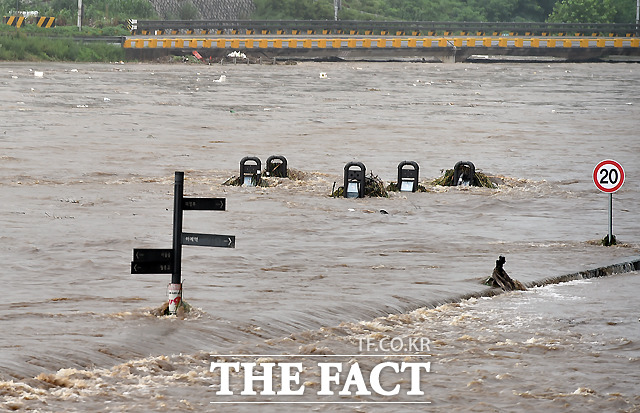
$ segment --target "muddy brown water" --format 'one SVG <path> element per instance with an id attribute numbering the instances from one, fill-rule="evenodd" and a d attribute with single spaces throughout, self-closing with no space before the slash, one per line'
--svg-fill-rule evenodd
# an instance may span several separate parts
<path id="1" fill-rule="evenodd" d="M 417 409 L 440 411 L 638 410 L 639 344 L 638 273 L 580 281 L 440 306 L 436 305 L 486 288 L 479 282 L 490 274 L 498 255 L 505 255 L 507 273 L 525 283 L 621 261 L 640 252 L 639 164 L 640 68 L 637 64 L 569 64 L 565 63 L 437 64 L 348 62 L 287 65 L 248 65 L 0 63 L 0 246 L 3 309 L 0 313 L 0 408 L 48 411 L 160 411 L 177 408 L 196 411 L 246 411 L 258 406 L 265 410 L 398 411 Z M 186 211 L 184 231 L 236 235 L 236 249 L 183 247 L 184 297 L 195 309 L 185 320 L 149 315 L 164 302 L 170 275 L 130 275 L 132 248 L 171 248 L 174 171 L 185 171 L 185 196 L 227 197 L 227 212 Z M 406 395 L 409 378 L 384 370 L 383 388 L 403 387 L 398 396 L 369 395 L 319 396 L 318 362 L 329 361 L 371 369 L 378 363 L 405 361 L 396 352 L 358 357 L 361 341 L 407 343 L 411 337 L 429 339 L 429 350 L 408 360 L 430 360 L 431 371 L 420 376 L 424 396 Z M 220 373 L 208 371 L 213 361 L 297 360 L 306 367 L 300 382 L 309 389 L 301 396 L 240 395 L 241 376 L 231 378 L 235 396 L 219 397 Z M 344 164 L 356 160 L 387 183 L 395 180 L 399 162 L 416 160 L 426 193 L 392 193 L 389 198 L 331 199 L 333 184 L 341 185 Z M 237 174 L 241 157 L 284 155 L 303 180 L 272 179 L 268 188 L 230 187 L 221 183 Z M 608 196 L 595 189 L 591 176 L 595 164 L 610 157 L 624 166 L 627 181 L 613 197 L 614 233 L 623 245 L 607 248 L 596 244 L 607 232 Z M 429 182 L 462 159 L 502 182 L 496 189 L 433 187 Z"/>

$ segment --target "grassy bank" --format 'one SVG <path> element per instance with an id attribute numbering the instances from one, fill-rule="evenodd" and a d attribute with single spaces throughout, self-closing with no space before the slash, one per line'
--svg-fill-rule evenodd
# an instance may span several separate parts
<path id="1" fill-rule="evenodd" d="M 12 32 L 0 32 L 0 61 L 66 61 L 89 62 L 108 62 L 124 60 L 124 49 L 118 45 L 102 43 L 82 43 L 70 37 L 60 37 L 52 38 L 40 36 L 28 36 L 20 31 L 16 30 Z"/>

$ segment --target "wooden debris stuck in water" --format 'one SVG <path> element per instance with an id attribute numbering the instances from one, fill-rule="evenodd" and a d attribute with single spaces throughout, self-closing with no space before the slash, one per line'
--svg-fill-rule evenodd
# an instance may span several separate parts
<path id="1" fill-rule="evenodd" d="M 252 176 L 252 183 L 254 186 L 265 187 L 269 187 L 277 185 L 277 179 L 284 179 L 286 178 L 271 177 L 267 175 L 265 170 L 265 175 L 261 177 L 259 181 L 256 186 L 257 175 Z M 286 179 L 294 180 L 299 181 L 308 179 L 309 174 L 305 172 L 296 169 L 288 168 L 287 173 Z M 244 183 L 240 176 L 233 176 L 227 180 L 221 185 L 232 186 L 242 186 Z"/>
<path id="2" fill-rule="evenodd" d="M 495 288 L 501 287 L 503 291 L 512 291 L 516 290 L 527 291 L 526 287 L 520 282 L 511 278 L 504 269 L 503 266 L 505 264 L 506 260 L 504 256 L 500 256 L 498 260 L 496 260 L 496 265 L 491 276 L 485 280 L 484 284 L 488 285 Z"/>

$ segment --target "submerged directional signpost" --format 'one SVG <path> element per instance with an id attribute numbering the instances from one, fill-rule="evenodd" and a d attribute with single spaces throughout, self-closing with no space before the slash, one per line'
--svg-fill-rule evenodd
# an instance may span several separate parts
<path id="1" fill-rule="evenodd" d="M 624 182 L 625 175 L 622 166 L 614 160 L 603 160 L 595 166 L 593 173 L 593 181 L 597 188 L 603 192 L 609 193 L 608 221 L 609 227 L 607 245 L 613 245 L 612 222 L 612 194 L 620 189 Z"/>
<path id="2" fill-rule="evenodd" d="M 188 233 L 182 232 L 183 210 L 191 210 L 224 211 L 226 207 L 226 198 L 187 198 L 183 196 L 184 172 L 175 172 L 173 245 L 172 249 L 134 249 L 131 270 L 131 274 L 173 274 L 169 286 L 169 314 L 175 314 L 182 298 L 181 267 L 182 245 L 191 245 L 230 248 L 235 248 L 235 236 L 227 235 Z"/>

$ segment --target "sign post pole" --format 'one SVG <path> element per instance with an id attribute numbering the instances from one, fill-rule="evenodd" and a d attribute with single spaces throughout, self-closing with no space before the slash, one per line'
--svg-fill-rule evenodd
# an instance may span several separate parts
<path id="1" fill-rule="evenodd" d="M 612 198 L 613 194 L 611 192 L 609 195 L 608 217 L 609 221 L 608 222 L 608 242 L 611 246 L 613 237 L 612 232 Z"/>
<path id="2" fill-rule="evenodd" d="M 171 284 L 181 284 L 181 254 L 182 250 L 181 246 L 183 215 L 183 196 L 184 172 L 175 172 L 174 201 L 174 213 L 173 236 L 173 265 L 172 277 Z"/>
<path id="3" fill-rule="evenodd" d="M 175 315 L 182 299 L 181 266 L 181 259 L 182 245 L 181 241 L 182 233 L 183 211 L 183 198 L 184 172 L 175 172 L 174 199 L 174 216 L 173 239 L 173 266 L 171 282 L 168 287 L 169 309 L 169 314 Z"/>
<path id="4" fill-rule="evenodd" d="M 608 213 L 608 235 L 606 245 L 611 246 L 614 241 L 612 230 L 612 197 L 613 193 L 619 190 L 624 182 L 625 175 L 621 164 L 615 161 L 616 160 L 604 160 L 597 164 L 593 172 L 593 181 L 597 188 L 601 191 L 609 194 Z"/>

